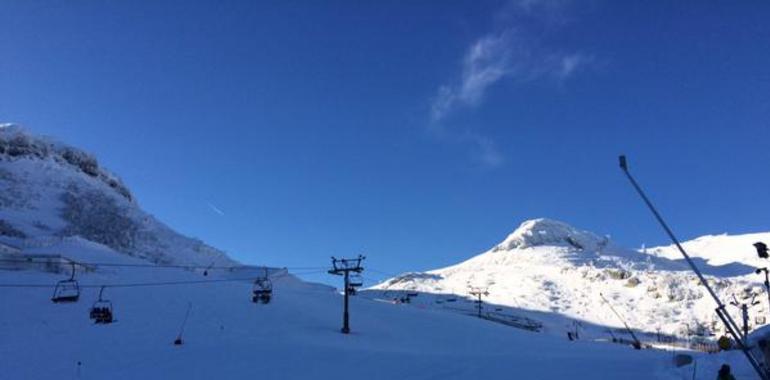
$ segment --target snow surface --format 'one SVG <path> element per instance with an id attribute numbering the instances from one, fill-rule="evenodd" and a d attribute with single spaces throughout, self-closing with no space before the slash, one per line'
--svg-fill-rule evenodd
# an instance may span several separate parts
<path id="1" fill-rule="evenodd" d="M 756 267 L 768 267 L 768 260 L 759 258 L 753 244 L 757 242 L 770 243 L 770 232 L 738 235 L 732 235 L 724 234 L 703 236 L 683 243 L 683 246 L 691 257 L 703 259 L 708 265 L 721 266 L 734 263 L 744 264 Z M 682 257 L 675 245 L 647 248 L 646 253 L 660 257 L 678 259 Z"/>
<path id="2" fill-rule="evenodd" d="M 470 288 L 480 288 L 490 293 L 483 300 L 490 304 L 487 309 L 502 308 L 504 312 L 541 320 L 545 324 L 546 330 L 562 336 L 574 320 L 597 326 L 623 327 L 622 321 L 611 311 L 601 295 L 605 296 L 631 327 L 642 332 L 676 335 L 713 337 L 724 333 L 714 313 L 715 304 L 682 259 L 664 248 L 654 250 L 660 255 L 652 255 L 616 246 L 608 238 L 574 228 L 565 223 L 546 219 L 538 219 L 523 222 L 508 238 L 488 251 L 457 265 L 421 273 L 409 273 L 389 279 L 370 288 L 372 298 L 393 298 L 392 293 L 409 291 L 422 293 L 413 302 L 429 308 L 458 310 L 458 303 L 444 302 L 457 296 L 463 297 L 461 312 L 466 312 L 475 305 L 467 303 Z M 720 254 L 697 251 L 695 257 L 712 258 L 695 260 L 723 300 L 732 300 L 733 294 L 743 303 L 755 296 L 761 301 L 766 299 L 761 283 L 765 279 L 753 273 L 755 268 L 740 261 L 715 260 Z M 685 245 L 735 250 L 756 237 L 731 239 L 724 237 L 700 239 Z M 767 303 L 763 302 L 751 309 L 757 315 L 766 315 Z M 740 321 L 738 309 L 730 307 L 730 312 Z M 592 330 L 595 335 L 608 334 L 599 328 Z M 751 321 L 752 328 L 765 324 Z"/>
<path id="3" fill-rule="evenodd" d="M 75 148 L 30 134 L 18 126 L 0 126 L 0 223 L 4 226 L 2 240 L 24 247 L 54 245 L 67 238 L 78 236 L 104 244 L 123 253 L 161 263 L 191 264 L 208 265 L 212 263 L 223 265 L 234 262 L 222 252 L 198 240 L 183 236 L 140 209 L 130 192 L 115 175 L 100 167 L 92 156 Z"/>
<path id="4" fill-rule="evenodd" d="M 657 349 L 633 350 L 628 345 L 607 343 L 611 334 L 627 339 L 617 328 L 621 324 L 598 296 L 602 292 L 637 331 L 681 332 L 683 324 L 715 331 L 709 320 L 714 309 L 680 259 L 664 246 L 646 254 L 616 246 L 606 238 L 547 218 L 527 221 L 499 245 L 458 265 L 433 271 L 401 275 L 351 298 L 351 335 L 340 334 L 342 297 L 328 286 L 304 282 L 280 268 L 270 268 L 275 294 L 269 305 L 251 303 L 252 279 L 262 272 L 259 268 L 239 266 L 222 252 L 198 240 L 182 236 L 140 209 L 127 187 L 87 153 L 10 125 L 0 125 L 0 242 L 20 247 L 24 254 L 60 254 L 77 261 L 116 264 L 212 264 L 233 269 L 213 269 L 204 278 L 202 271 L 174 268 L 97 266 L 95 271 L 76 273 L 84 291 L 78 304 L 52 304 L 53 285 L 68 274 L 21 270 L 0 270 L 0 379 L 364 379 L 482 379 L 487 378 L 570 379 L 712 379 L 722 362 L 731 363 L 739 379 L 755 378 L 744 359 L 734 352 L 711 355 L 692 353 L 698 366 L 673 367 L 672 352 Z M 735 292 L 744 300 L 759 292 L 748 253 L 737 258 L 712 251 L 742 247 L 752 237 L 709 238 L 691 245 L 700 264 L 723 296 Z M 489 289 L 483 313 L 539 326 L 535 332 L 469 316 L 476 306 L 468 298 L 468 286 Z M 106 285 L 105 297 L 114 303 L 116 324 L 93 325 L 87 314 L 101 286 Z M 172 346 L 189 304 L 192 310 L 184 330 L 182 346 Z M 578 322 L 581 339 L 569 342 L 564 333 Z M 411 305 L 390 302 L 407 293 L 417 293 Z M 134 285 L 182 281 L 210 281 L 204 283 L 151 286 Z M 8 287 L 27 283 L 38 287 Z"/>
<path id="5" fill-rule="evenodd" d="M 351 335 L 339 333 L 342 300 L 339 294 L 326 286 L 308 284 L 288 275 L 274 275 L 274 301 L 267 305 L 250 303 L 251 283 L 244 281 L 159 287 L 107 288 L 104 296 L 114 302 L 116 323 L 109 325 L 92 325 L 87 314 L 99 288 L 86 288 L 80 302 L 73 304 L 52 304 L 50 288 L 0 288 L 4 312 L 0 313 L 0 371 L 3 379 L 205 379 L 214 378 L 237 379 L 411 379 L 530 378 L 545 379 L 570 378 L 581 379 L 596 378 L 661 379 L 678 378 L 680 371 L 673 369 L 669 352 L 650 350 L 637 351 L 625 346 L 585 341 L 570 342 L 563 338 L 525 331 L 469 317 L 353 297 L 351 301 Z M 166 268 L 115 268 L 77 275 L 82 285 L 116 284 L 204 279 L 200 273 Z M 63 276 L 29 271 L 0 272 L 0 283 L 51 284 Z M 172 346 L 189 302 L 193 308 L 184 332 L 184 346 Z M 81 245 L 84 258 L 103 254 L 110 248 Z M 217 270 L 207 278 L 219 279 L 236 274 Z M 133 263 L 136 259 L 113 253 L 118 262 Z"/>

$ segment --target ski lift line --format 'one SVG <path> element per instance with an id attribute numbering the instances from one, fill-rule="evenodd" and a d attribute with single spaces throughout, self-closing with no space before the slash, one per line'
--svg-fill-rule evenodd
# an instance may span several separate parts
<path id="1" fill-rule="evenodd" d="M 378 273 L 386 276 L 393 277 L 398 277 L 399 275 L 386 272 L 371 268 L 367 268 L 368 271 Z"/>
<path id="2" fill-rule="evenodd" d="M 112 284 L 80 284 L 79 288 L 113 288 L 163 286 L 215 283 L 228 282 L 253 281 L 262 277 L 252 277 L 225 279 L 177 281 L 159 282 Z M 0 284 L 0 288 L 53 288 L 57 285 L 45 284 Z M 268 276 L 271 279 L 276 279 L 286 277 L 290 275 L 304 275 L 309 274 L 324 273 L 326 270 L 320 270 L 318 271 L 307 272 L 301 273 L 288 273 Z"/>
<path id="3" fill-rule="evenodd" d="M 221 266 L 197 265 L 151 264 L 130 264 L 110 263 L 88 262 L 81 262 L 73 261 L 74 264 L 79 266 L 102 267 L 142 268 L 165 269 L 193 269 L 216 270 L 250 269 L 257 269 L 265 266 L 251 265 Z M 9 263 L 28 264 L 45 263 L 45 261 L 10 259 L 0 259 L 0 263 Z M 320 270 L 326 267 L 280 267 L 281 269 L 296 270 Z"/>
<path id="4" fill-rule="evenodd" d="M 156 282 L 138 283 L 134 283 L 98 284 L 84 284 L 78 285 L 82 288 L 119 288 L 142 287 L 169 286 L 195 284 L 219 283 L 228 282 L 238 282 L 253 281 L 260 277 L 248 277 L 246 278 L 218 279 L 212 280 L 201 280 L 179 281 Z M 0 284 L 0 288 L 52 288 L 57 285 L 43 284 Z M 288 276 L 290 274 L 283 274 L 281 275 L 271 276 L 271 280 Z"/>

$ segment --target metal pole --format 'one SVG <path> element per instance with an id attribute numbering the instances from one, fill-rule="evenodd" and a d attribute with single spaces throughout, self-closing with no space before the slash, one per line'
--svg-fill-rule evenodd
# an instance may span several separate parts
<path id="1" fill-rule="evenodd" d="M 766 289 L 766 291 L 768 298 L 768 313 L 770 313 L 770 280 L 768 277 L 768 269 L 766 268 L 764 269 L 765 275 L 765 280 L 764 284 Z"/>
<path id="2" fill-rule="evenodd" d="M 349 300 L 349 295 L 348 291 L 349 287 L 349 271 L 344 271 L 344 303 L 343 322 L 343 326 L 341 330 L 342 333 L 347 334 L 350 332 L 349 323 L 349 314 L 348 310 Z"/>
<path id="3" fill-rule="evenodd" d="M 637 337 L 621 315 L 617 312 L 610 302 L 604 297 L 602 293 L 600 293 L 600 296 L 608 306 L 611 310 L 625 326 L 626 330 L 631 336 L 634 340 L 634 349 L 641 349 L 642 345 L 641 341 Z"/>
<path id="4" fill-rule="evenodd" d="M 767 268 L 760 268 L 756 270 L 756 273 L 764 272 L 765 278 L 764 284 L 768 298 L 768 308 L 769 306 L 768 312 L 770 312 L 770 279 L 768 273 L 769 272 Z"/>
<path id="5" fill-rule="evenodd" d="M 670 238 L 691 268 L 695 272 L 701 283 L 707 290 L 717 304 L 717 313 L 720 318 L 725 324 L 729 333 L 733 336 L 749 362 L 763 380 L 770 380 L 770 374 L 761 368 L 756 358 L 751 355 L 747 342 L 740 338 L 737 325 L 730 315 L 726 311 L 724 305 L 708 283 L 705 278 L 684 249 L 679 241 L 658 212 L 639 185 L 631 175 L 628 169 L 625 156 L 619 156 L 619 162 L 620 166 L 628 179 L 654 216 Z"/>
<path id="6" fill-rule="evenodd" d="M 743 331 L 744 339 L 748 339 L 748 321 L 749 317 L 748 310 L 748 305 L 746 304 L 742 304 L 741 311 L 742 309 L 743 325 Z"/>

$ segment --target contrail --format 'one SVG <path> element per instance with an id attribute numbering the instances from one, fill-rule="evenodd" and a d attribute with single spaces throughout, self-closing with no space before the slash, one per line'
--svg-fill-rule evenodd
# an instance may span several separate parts
<path id="1" fill-rule="evenodd" d="M 225 216 L 225 213 L 220 209 L 211 203 L 209 202 L 207 202 L 208 207 L 214 212 L 217 214 L 221 216 Z"/>

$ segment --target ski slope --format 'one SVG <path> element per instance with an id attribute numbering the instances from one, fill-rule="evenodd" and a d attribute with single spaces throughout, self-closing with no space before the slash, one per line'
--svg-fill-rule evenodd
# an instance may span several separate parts
<path id="1" fill-rule="evenodd" d="M 770 232 L 736 235 L 730 235 L 726 234 L 702 236 L 683 243 L 683 246 L 691 257 L 703 260 L 707 264 L 713 266 L 723 266 L 736 263 L 748 265 L 755 267 L 768 267 L 768 260 L 759 258 L 753 244 L 757 242 L 770 242 Z M 647 254 L 670 259 L 678 259 L 682 256 L 674 245 L 644 249 Z"/>
<path id="2" fill-rule="evenodd" d="M 233 263 L 224 253 L 196 239 L 183 236 L 142 210 L 130 191 L 116 175 L 103 168 L 93 156 L 81 150 L 46 137 L 38 136 L 17 125 L 0 124 L 0 237 L 6 242 L 21 246 L 49 246 L 57 243 L 63 238 L 78 237 L 100 243 L 126 255 L 144 258 L 157 263 L 198 264 L 207 265 L 212 262 L 221 265 Z"/>
<path id="3" fill-rule="evenodd" d="M 661 350 L 632 350 L 628 345 L 607 343 L 609 335 L 621 325 L 597 296 L 602 292 L 625 314 L 633 327 L 647 332 L 654 328 L 675 331 L 690 320 L 699 323 L 713 310 L 683 264 L 662 247 L 646 254 L 615 246 L 607 239 L 560 222 L 541 219 L 526 222 L 498 246 L 463 263 L 440 270 L 402 275 L 351 298 L 351 335 L 341 335 L 342 297 L 334 288 L 302 281 L 287 268 L 269 268 L 275 291 L 270 305 L 251 303 L 252 282 L 263 268 L 243 267 L 212 246 L 180 234 L 142 210 L 127 187 L 86 152 L 30 133 L 16 126 L 0 124 L 0 250 L 15 245 L 21 252 L 0 254 L 0 260 L 13 260 L 33 255 L 59 255 L 78 262 L 76 277 L 83 288 L 79 303 L 54 305 L 50 300 L 55 282 L 69 277 L 68 266 L 55 274 L 15 263 L 0 266 L 0 380 L 9 379 L 368 379 L 473 379 L 496 378 L 557 379 L 692 379 L 695 366 L 673 367 L 672 352 Z M 707 252 L 700 254 L 707 273 L 724 293 L 742 291 L 747 297 L 758 292 L 745 259 L 730 261 Z M 495 313 L 522 315 L 543 325 L 537 333 L 469 316 L 474 304 L 465 298 L 469 285 L 487 288 L 491 293 L 485 300 Z M 697 364 L 696 379 L 711 379 L 721 363 L 731 362 L 739 379 L 755 378 L 743 359 L 733 352 L 714 355 L 693 353 Z M 114 303 L 115 324 L 94 325 L 87 315 L 102 286 L 106 286 L 104 297 Z M 412 304 L 393 304 L 390 295 L 418 291 L 420 295 Z M 580 340 L 569 342 L 564 333 L 580 321 Z M 189 307 L 190 313 L 183 330 L 183 346 L 173 345 Z M 205 277 L 202 269 L 214 265 Z"/>
<path id="4" fill-rule="evenodd" d="M 523 223 L 509 236 L 491 249 L 456 265 L 420 273 L 407 273 L 387 280 L 370 288 L 373 297 L 390 298 L 399 292 L 419 292 L 420 296 L 413 301 L 425 307 L 439 309 L 457 308 L 457 304 L 472 308 L 467 302 L 471 287 L 489 292 L 484 301 L 490 305 L 486 310 L 502 307 L 504 312 L 542 320 L 548 332 L 563 336 L 575 321 L 599 328 L 590 329 L 592 334 L 607 336 L 604 326 L 623 328 L 623 322 L 609 309 L 611 304 L 633 329 L 654 335 L 659 332 L 676 336 L 705 338 L 725 334 L 714 312 L 715 304 L 684 261 L 666 248 L 654 249 L 659 255 L 648 254 L 614 245 L 608 238 L 575 228 L 563 222 L 546 219 L 534 219 Z M 734 295 L 740 302 L 748 302 L 755 296 L 759 301 L 766 299 L 762 284 L 763 278 L 754 273 L 754 267 L 739 260 L 705 260 L 718 254 L 701 251 L 696 262 L 722 299 L 731 300 Z M 728 246 L 746 248 L 741 244 L 753 240 L 754 236 L 729 243 L 722 241 L 712 243 L 719 247 Z M 753 315 L 766 315 L 768 304 L 764 301 L 752 308 Z M 751 328 L 763 326 L 767 321 L 751 320 Z M 739 309 L 731 307 L 729 311 L 739 321 Z M 449 307 L 448 301 L 458 297 L 465 302 L 455 302 Z M 707 238 L 685 246 L 702 245 Z"/>
<path id="5" fill-rule="evenodd" d="M 250 303 L 251 283 L 244 281 L 106 289 L 104 296 L 114 302 L 116 323 L 96 326 L 88 319 L 89 308 L 97 296 L 98 288 L 84 288 L 80 302 L 73 304 L 55 304 L 50 301 L 52 288 L 0 288 L 4 311 L 0 315 L 0 373 L 3 379 L 241 379 L 336 379 L 341 378 L 394 379 L 544 378 L 626 378 L 631 379 L 676 378 L 667 352 L 650 350 L 636 351 L 629 347 L 585 341 L 570 342 L 562 338 L 525 331 L 464 316 L 352 297 L 351 304 L 351 335 L 340 334 L 342 297 L 328 286 L 305 283 L 290 275 L 274 275 L 274 301 L 266 305 Z M 82 285 L 123 284 L 165 281 L 214 280 L 249 275 L 218 270 L 205 277 L 199 272 L 165 268 L 115 268 L 77 275 Z M 51 284 L 67 275 L 25 271 L 0 271 L 0 284 Z M 184 345 L 172 346 L 189 303 L 193 306 L 183 334 Z M 136 263 L 141 261 L 114 255 L 112 263 Z"/>

